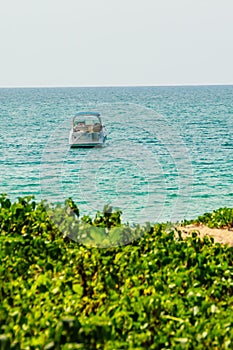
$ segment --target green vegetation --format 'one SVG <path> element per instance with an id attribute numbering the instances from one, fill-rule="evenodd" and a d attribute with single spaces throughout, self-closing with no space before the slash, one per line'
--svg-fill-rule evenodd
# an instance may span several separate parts
<path id="1" fill-rule="evenodd" d="M 120 212 L 107 207 L 93 219 L 87 216 L 80 217 L 78 208 L 72 200 L 68 199 L 64 205 L 55 208 L 43 202 L 37 204 L 32 197 L 20 198 L 14 204 L 4 194 L 0 198 L 0 262 L 0 349 L 41 349 L 45 350 L 96 349 L 233 349 L 233 247 L 213 243 L 209 237 L 200 238 L 195 232 L 190 238 L 182 239 L 181 235 L 163 224 L 130 227 L 121 223 Z M 99 248 L 103 244 L 108 248 Z"/>
<path id="2" fill-rule="evenodd" d="M 225 208 L 219 208 L 218 210 L 214 210 L 212 213 L 204 213 L 206 214 L 200 216 L 196 219 L 187 221 L 186 219 L 183 224 L 185 225 L 190 224 L 199 224 L 197 225 L 203 224 L 211 228 L 232 228 L 233 226 L 233 208 L 229 208 L 223 207 Z"/>

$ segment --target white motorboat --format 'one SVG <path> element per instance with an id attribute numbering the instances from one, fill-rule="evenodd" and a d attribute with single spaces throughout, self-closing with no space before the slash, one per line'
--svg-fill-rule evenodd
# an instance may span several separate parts
<path id="1" fill-rule="evenodd" d="M 69 137 L 69 143 L 71 147 L 93 147 L 103 145 L 107 137 L 107 134 L 99 113 L 95 112 L 80 112 L 75 115 L 72 122 L 72 126 Z"/>

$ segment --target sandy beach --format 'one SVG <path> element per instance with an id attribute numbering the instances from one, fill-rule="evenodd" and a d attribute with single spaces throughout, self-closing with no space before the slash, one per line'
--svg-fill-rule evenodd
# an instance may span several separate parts
<path id="1" fill-rule="evenodd" d="M 204 225 L 189 225 L 185 226 L 177 226 L 176 229 L 182 232 L 182 237 L 184 237 L 190 234 L 195 231 L 199 233 L 201 238 L 202 236 L 207 235 L 214 238 L 214 242 L 217 243 L 226 244 L 230 246 L 233 246 L 233 227 L 232 229 L 222 228 L 221 229 L 215 228 L 210 228 Z"/>

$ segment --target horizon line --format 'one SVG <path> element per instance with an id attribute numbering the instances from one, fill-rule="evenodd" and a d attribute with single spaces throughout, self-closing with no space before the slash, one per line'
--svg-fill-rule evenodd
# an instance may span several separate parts
<path id="1" fill-rule="evenodd" d="M 190 84 L 185 83 L 183 84 L 139 84 L 133 85 L 129 84 L 125 85 L 77 85 L 28 85 L 4 86 L 0 86 L 0 89 L 4 89 L 31 88 L 105 88 L 110 87 L 108 88 L 123 87 L 179 87 L 206 86 L 232 86 L 233 84 L 233 83 L 188 83 Z"/>

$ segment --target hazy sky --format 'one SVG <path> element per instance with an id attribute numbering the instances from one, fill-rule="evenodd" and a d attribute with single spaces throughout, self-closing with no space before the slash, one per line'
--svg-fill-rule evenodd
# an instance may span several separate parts
<path id="1" fill-rule="evenodd" d="M 233 84 L 233 0 L 0 0 L 0 86 L 76 86 L 151 85 L 189 84 Z"/>

